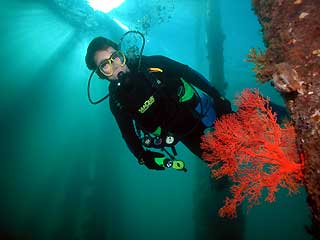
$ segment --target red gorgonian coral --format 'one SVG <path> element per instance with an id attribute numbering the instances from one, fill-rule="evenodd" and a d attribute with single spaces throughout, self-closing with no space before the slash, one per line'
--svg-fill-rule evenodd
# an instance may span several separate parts
<path id="1" fill-rule="evenodd" d="M 303 176 L 302 171 L 303 163 L 299 163 L 299 158 L 296 146 L 296 135 L 293 125 L 287 123 L 282 129 L 276 121 L 276 114 L 273 113 L 268 100 L 259 95 L 258 90 L 251 91 L 247 88 L 237 99 L 235 103 L 238 107 L 237 112 L 223 116 L 215 122 L 214 131 L 207 134 L 203 137 L 201 145 L 204 150 L 203 158 L 209 162 L 213 176 L 218 178 L 228 175 L 234 184 L 230 189 L 233 196 L 232 198 L 227 197 L 224 205 L 219 211 L 220 216 L 236 217 L 236 209 L 246 198 L 249 203 L 249 208 L 259 203 L 259 198 L 261 197 L 263 189 L 268 189 L 268 194 L 265 200 L 269 202 L 275 201 L 275 194 L 279 189 L 279 187 L 288 188 L 290 193 L 296 192 L 301 184 Z"/>

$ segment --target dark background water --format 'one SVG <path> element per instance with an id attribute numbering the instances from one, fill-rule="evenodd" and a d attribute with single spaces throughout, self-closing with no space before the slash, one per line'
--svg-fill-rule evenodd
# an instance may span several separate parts
<path id="1" fill-rule="evenodd" d="M 84 58 L 87 45 L 94 36 L 103 35 L 117 41 L 125 31 L 110 18 L 115 17 L 131 28 L 139 28 L 147 33 L 145 55 L 162 54 L 189 65 L 208 77 L 211 69 L 227 82 L 226 95 L 231 100 L 243 89 L 249 87 L 258 87 L 264 95 L 269 96 L 274 102 L 282 104 L 281 98 L 270 86 L 257 83 L 251 70 L 252 66 L 244 61 L 251 47 L 263 47 L 261 30 L 256 17 L 252 11 L 249 0 L 235 1 L 228 0 L 211 2 L 191 0 L 167 1 L 127 1 L 118 9 L 108 15 L 93 13 L 84 1 L 1 1 L 0 16 L 1 43 L 0 104 L 1 147 L 0 178 L 0 239 L 64 240 L 83 239 L 155 239 L 244 239 L 248 240 L 275 239 L 310 239 L 304 228 L 310 222 L 304 188 L 296 195 L 289 197 L 286 190 L 280 190 L 274 203 L 263 203 L 247 212 L 245 208 L 236 221 L 222 220 L 217 217 L 217 209 L 222 206 L 226 191 L 222 181 L 211 181 L 207 166 L 194 156 L 182 145 L 178 146 L 179 157 L 185 161 L 189 172 L 183 173 L 169 169 L 163 172 L 152 172 L 139 165 L 126 147 L 106 102 L 92 107 L 86 99 L 86 88 L 89 71 L 85 68 Z M 95 96 L 104 96 L 107 87 L 106 83 L 96 81 L 94 87 Z M 209 10 L 215 15 L 209 23 L 207 16 Z"/>

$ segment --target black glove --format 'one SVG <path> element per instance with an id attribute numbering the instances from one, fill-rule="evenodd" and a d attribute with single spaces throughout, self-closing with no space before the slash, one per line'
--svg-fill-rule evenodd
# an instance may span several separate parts
<path id="1" fill-rule="evenodd" d="M 209 96 L 213 99 L 214 103 L 215 110 L 217 115 L 217 118 L 220 118 L 222 115 L 231 113 L 233 112 L 232 109 L 230 101 L 225 98 L 220 94 L 216 88 L 212 87 L 210 87 L 208 93 Z"/>
<path id="2" fill-rule="evenodd" d="M 221 96 L 219 97 L 214 99 L 214 104 L 217 115 L 217 118 L 221 117 L 222 115 L 231 113 L 233 112 L 232 110 L 230 101 L 226 99 Z"/>
<path id="3" fill-rule="evenodd" d="M 165 155 L 157 152 L 153 152 L 148 150 L 144 152 L 141 157 L 141 163 L 143 163 L 148 169 L 159 170 L 164 170 L 163 164 L 160 164 L 163 166 L 161 166 L 155 161 L 158 160 L 158 162 L 163 162 L 165 159 Z"/>

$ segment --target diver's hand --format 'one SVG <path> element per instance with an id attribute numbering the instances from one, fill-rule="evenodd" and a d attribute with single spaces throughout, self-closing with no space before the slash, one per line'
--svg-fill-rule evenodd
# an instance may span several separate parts
<path id="1" fill-rule="evenodd" d="M 232 111 L 231 102 L 225 98 L 221 96 L 219 97 L 214 99 L 214 105 L 216 113 L 218 118 L 225 114 L 228 114 L 234 112 Z"/>
<path id="2" fill-rule="evenodd" d="M 141 163 L 145 165 L 148 169 L 157 170 L 162 170 L 166 169 L 162 166 L 160 166 L 164 164 L 159 165 L 158 163 L 163 162 L 165 159 L 165 155 L 160 153 L 147 150 L 142 154 Z"/>

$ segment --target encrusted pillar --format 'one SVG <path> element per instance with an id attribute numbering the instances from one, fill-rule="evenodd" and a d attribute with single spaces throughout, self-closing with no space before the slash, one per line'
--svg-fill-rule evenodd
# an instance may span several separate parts
<path id="1" fill-rule="evenodd" d="M 308 195 L 308 201 L 313 217 L 313 225 L 310 230 L 315 237 L 320 239 L 320 144 L 320 0 L 253 0 L 253 5 L 256 13 L 263 28 L 264 38 L 265 44 L 267 48 L 265 53 L 256 51 L 252 51 L 249 55 L 252 61 L 256 63 L 255 71 L 259 80 L 263 82 L 270 80 L 276 89 L 282 93 L 295 125 L 297 133 L 297 147 L 300 154 L 301 161 L 304 161 L 304 167 L 305 185 Z"/>

